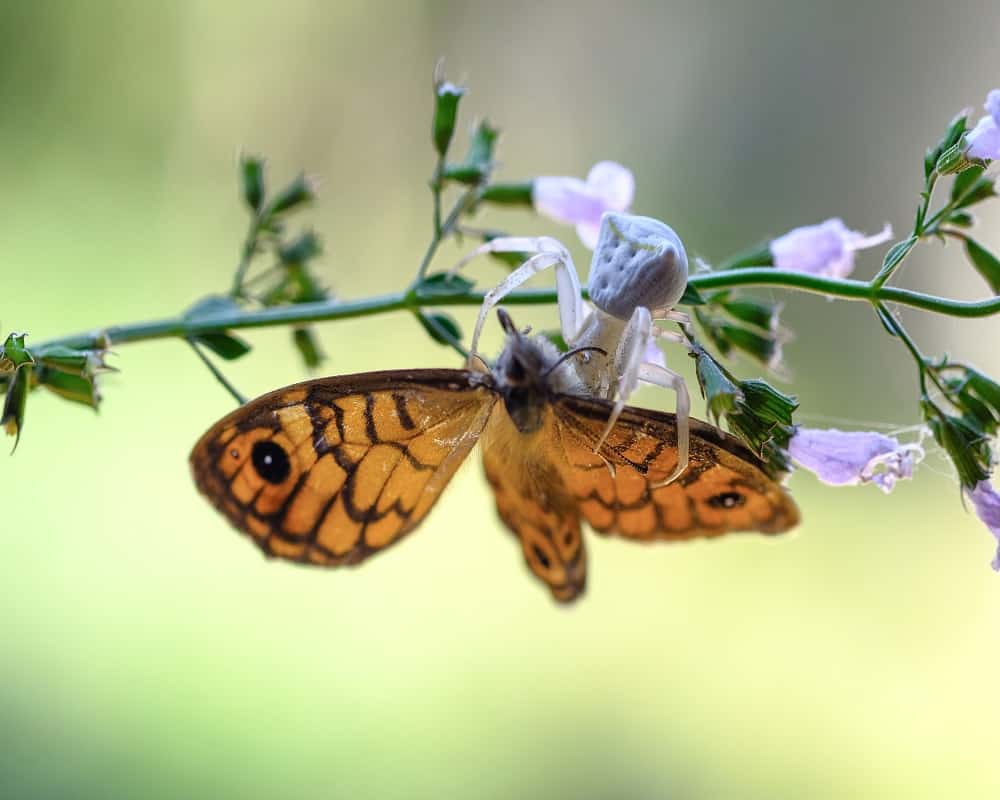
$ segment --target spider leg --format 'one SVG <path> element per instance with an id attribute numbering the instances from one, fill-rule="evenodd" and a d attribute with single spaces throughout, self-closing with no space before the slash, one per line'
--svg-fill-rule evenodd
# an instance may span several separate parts
<path id="1" fill-rule="evenodd" d="M 644 382 L 671 389 L 677 393 L 676 412 L 677 450 L 677 463 L 672 473 L 662 480 L 650 485 L 650 489 L 662 487 L 672 482 L 684 472 L 688 465 L 689 457 L 689 439 L 690 399 L 685 382 L 682 376 L 665 367 L 652 364 L 642 364 L 639 369 L 639 378 Z"/>
<path id="2" fill-rule="evenodd" d="M 677 396 L 676 413 L 678 461 L 674 471 L 665 479 L 657 483 L 657 487 L 665 485 L 676 479 L 688 466 L 690 401 L 685 381 L 680 375 L 662 366 L 642 361 L 648 342 L 661 333 L 653 324 L 651 312 L 647 308 L 638 307 L 631 317 L 621 338 L 614 363 L 619 372 L 617 399 L 596 447 L 595 452 L 600 449 L 635 389 L 640 381 L 675 390 Z"/>
<path id="3" fill-rule="evenodd" d="M 454 274 L 478 255 L 494 252 L 525 252 L 534 254 L 485 295 L 470 344 L 470 364 L 477 353 L 478 341 L 490 311 L 507 295 L 538 273 L 551 267 L 555 268 L 557 293 L 561 330 L 567 342 L 573 341 L 578 334 L 585 316 L 580 282 L 570 254 L 562 244 L 550 237 L 501 237 L 481 245 L 452 268 L 448 275 Z"/>

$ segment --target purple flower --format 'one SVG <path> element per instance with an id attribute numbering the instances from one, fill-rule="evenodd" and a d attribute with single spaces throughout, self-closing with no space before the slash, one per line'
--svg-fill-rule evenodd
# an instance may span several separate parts
<path id="1" fill-rule="evenodd" d="M 1000 572 L 1000 495 L 988 480 L 982 480 L 972 489 L 965 488 L 965 494 L 973 504 L 976 512 L 980 519 L 998 541 L 998 550 L 992 562 L 992 568 Z"/>
<path id="2" fill-rule="evenodd" d="M 984 105 L 988 114 L 980 118 L 976 125 L 966 136 L 967 147 L 966 155 L 971 158 L 983 160 L 1000 160 L 1000 89 L 995 89 L 990 92 Z"/>
<path id="3" fill-rule="evenodd" d="M 581 240 L 592 251 L 597 243 L 602 214 L 609 211 L 620 212 L 627 211 L 633 200 L 635 184 L 632 172 L 616 162 L 602 161 L 592 167 L 585 182 L 575 177 L 553 176 L 542 176 L 534 179 L 532 189 L 532 201 L 536 211 L 559 222 L 574 225 Z"/>
<path id="4" fill-rule="evenodd" d="M 831 218 L 817 225 L 796 228 L 770 242 L 770 250 L 777 268 L 836 278 L 844 278 L 854 270 L 854 252 L 881 244 L 892 238 L 892 227 L 887 223 L 880 233 L 867 237 L 862 233 L 848 229 L 840 218 Z"/>
<path id="5" fill-rule="evenodd" d="M 873 483 L 887 493 L 891 491 L 897 480 L 912 477 L 913 468 L 923 457 L 924 453 L 919 444 L 902 444 L 895 438 L 873 432 L 811 429 L 799 426 L 789 443 L 789 454 L 799 465 L 813 472 L 821 481 L 830 485 L 856 485 L 862 483 Z"/>

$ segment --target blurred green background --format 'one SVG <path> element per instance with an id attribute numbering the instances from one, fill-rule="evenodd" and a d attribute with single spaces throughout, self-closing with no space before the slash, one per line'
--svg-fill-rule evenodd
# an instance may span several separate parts
<path id="1" fill-rule="evenodd" d="M 805 518 L 797 532 L 769 542 L 754 536 L 652 548 L 591 536 L 589 592 L 574 609 L 557 608 L 525 569 L 517 545 L 498 523 L 478 463 L 467 464 L 419 534 L 358 570 L 326 572 L 267 562 L 195 493 L 186 466 L 189 447 L 232 402 L 183 345 L 169 341 L 121 347 L 99 416 L 41 393 L 32 396 L 21 446 L 5 463 L 0 596 L 0 794 L 4 797 L 814 797 L 998 797 L 1000 578 L 988 568 L 995 541 L 960 504 L 957 483 L 939 452 L 888 498 L 872 487 L 829 490 L 802 473 L 790 481 Z M 246 223 L 234 187 L 238 152 L 266 153 L 275 181 L 304 169 L 322 179 L 321 203 L 307 218 L 325 236 L 324 279 L 343 298 L 400 290 L 411 277 L 429 234 L 430 74 L 437 57 L 446 55 L 449 76 L 470 86 L 461 126 L 483 114 L 503 127 L 501 178 L 584 173 L 596 159 L 616 158 L 637 173 L 636 210 L 668 220 L 693 254 L 716 260 L 763 237 L 840 214 L 852 228 L 875 232 L 888 219 L 902 232 L 913 218 L 923 152 L 954 114 L 1000 83 L 996 48 L 1000 11 L 993 1 L 941 3 L 922 0 L 614 3 L 120 2 L 3 3 L 0 7 L 0 270 L 3 330 L 27 330 L 29 342 L 99 326 L 171 315 L 206 293 L 227 288 Z M 823 426 L 826 417 L 907 425 L 917 420 L 913 366 L 865 307 L 789 295 L 784 319 L 798 334 L 786 350 L 806 422 Z M 428 341 L 408 316 L 389 316 L 321 325 L 331 373 L 414 366 L 458 366 L 454 354 Z M 928 352 L 949 352 L 1000 374 L 996 320 L 965 322 L 903 313 Z M 229 371 L 244 392 L 256 394 L 305 376 L 283 329 L 250 333 L 257 350 Z M 918 250 L 904 283 L 969 299 L 987 291 L 954 247 Z M 561 235 L 587 263 L 572 231 L 502 210 L 485 219 L 503 228 Z M 1000 247 L 997 208 L 983 217 L 981 240 Z M 485 261 L 472 272 L 483 285 L 499 279 L 499 268 Z M 535 309 L 517 319 L 552 326 L 554 309 Z M 669 397 L 647 389 L 639 403 L 669 405 Z M 859 274 L 871 274 L 879 255 L 859 259 Z"/>

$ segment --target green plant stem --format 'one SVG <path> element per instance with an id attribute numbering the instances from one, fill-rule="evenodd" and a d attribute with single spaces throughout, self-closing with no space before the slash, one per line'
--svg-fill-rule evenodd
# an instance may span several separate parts
<path id="1" fill-rule="evenodd" d="M 259 215 L 252 216 L 241 253 L 241 257 L 236 269 L 230 294 L 233 298 L 242 296 L 244 279 L 254 255 L 256 254 L 260 222 Z"/>
<path id="2" fill-rule="evenodd" d="M 189 344 L 199 358 L 217 380 L 236 400 L 239 405 L 246 404 L 246 398 L 228 380 L 198 345 L 195 340 L 188 338 L 187 340 Z"/>
<path id="3" fill-rule="evenodd" d="M 103 335 L 114 345 L 163 338 L 183 338 L 220 331 L 327 321 L 428 307 L 479 306 L 484 299 L 484 292 L 470 292 L 465 294 L 420 296 L 415 292 L 409 291 L 350 301 L 323 301 L 249 311 L 231 311 L 189 318 L 183 316 L 114 326 L 85 333 L 62 337 L 44 342 L 44 346 L 59 345 L 85 349 L 99 346 Z M 693 276 L 688 283 L 698 290 L 717 289 L 753 286 L 768 286 L 869 303 L 895 303 L 960 318 L 985 317 L 1000 313 L 1000 296 L 978 301 L 953 300 L 894 287 L 875 287 L 870 282 L 822 277 L 762 267 Z M 558 300 L 554 290 L 529 290 L 510 293 L 503 302 L 509 305 L 538 305 L 553 304 Z"/>

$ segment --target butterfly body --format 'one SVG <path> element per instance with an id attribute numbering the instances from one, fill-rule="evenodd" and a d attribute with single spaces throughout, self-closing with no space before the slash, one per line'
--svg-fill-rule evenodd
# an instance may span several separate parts
<path id="1" fill-rule="evenodd" d="M 520 542 L 526 563 L 560 601 L 571 601 L 583 591 L 587 577 L 582 522 L 599 531 L 642 541 L 687 539 L 744 530 L 778 533 L 797 523 L 799 513 L 785 490 L 736 439 L 693 419 L 690 465 L 675 483 L 660 485 L 677 466 L 677 431 L 675 415 L 626 407 L 607 439 L 600 439 L 613 403 L 588 395 L 569 359 L 543 338 L 529 338 L 509 325 L 507 345 L 491 371 L 441 369 L 375 372 L 307 381 L 257 398 L 223 418 L 201 438 L 190 458 L 198 489 L 240 530 L 249 535 L 267 555 L 327 566 L 355 564 L 401 539 L 425 518 L 448 482 L 477 442 L 481 443 L 485 470 L 501 518 Z"/>

